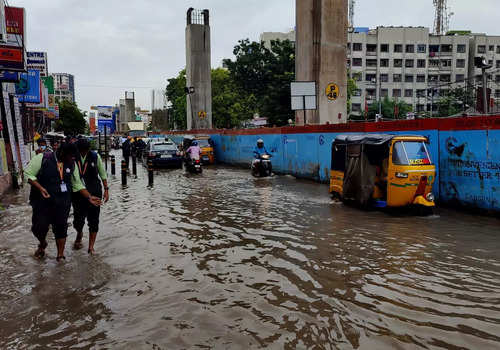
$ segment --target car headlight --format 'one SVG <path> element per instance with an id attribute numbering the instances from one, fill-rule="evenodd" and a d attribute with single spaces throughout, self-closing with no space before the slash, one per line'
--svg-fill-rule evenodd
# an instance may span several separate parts
<path id="1" fill-rule="evenodd" d="M 427 194 L 426 197 L 427 201 L 432 202 L 434 202 L 435 198 L 435 195 L 434 197 L 433 192 L 432 194 L 431 192 Z"/>

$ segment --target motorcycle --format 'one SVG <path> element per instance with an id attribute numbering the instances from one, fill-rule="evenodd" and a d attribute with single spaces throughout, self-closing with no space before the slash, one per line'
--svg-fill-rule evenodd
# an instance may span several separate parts
<path id="1" fill-rule="evenodd" d="M 188 158 L 186 161 L 186 169 L 191 173 L 202 173 L 202 168 L 200 159 Z"/>
<path id="2" fill-rule="evenodd" d="M 252 175 L 255 177 L 264 177 L 271 176 L 272 174 L 272 164 L 270 159 L 272 155 L 266 154 L 262 154 L 257 160 L 252 163 Z"/>

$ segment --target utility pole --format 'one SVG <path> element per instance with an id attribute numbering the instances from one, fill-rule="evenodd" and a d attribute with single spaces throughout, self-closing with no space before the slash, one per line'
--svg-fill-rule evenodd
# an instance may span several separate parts
<path id="1" fill-rule="evenodd" d="M 483 89 L 482 87 L 483 101 L 483 113 L 487 114 L 488 112 L 489 102 L 487 99 L 487 78 L 486 67 L 482 67 L 482 81 Z"/>

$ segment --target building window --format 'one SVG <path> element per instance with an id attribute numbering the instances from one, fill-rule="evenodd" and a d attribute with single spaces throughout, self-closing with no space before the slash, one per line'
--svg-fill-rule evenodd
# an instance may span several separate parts
<path id="1" fill-rule="evenodd" d="M 401 59 L 394 59 L 394 67 L 397 68 L 401 68 L 402 66 L 402 64 L 403 60 Z"/>
<path id="2" fill-rule="evenodd" d="M 380 59 L 380 67 L 389 67 L 389 59 Z"/>
<path id="3" fill-rule="evenodd" d="M 458 44 L 457 47 L 457 53 L 465 53 L 466 51 L 466 45 L 462 44 Z"/>
<path id="4" fill-rule="evenodd" d="M 394 52 L 397 53 L 401 53 L 403 51 L 403 47 L 402 44 L 394 44 Z"/>
<path id="5" fill-rule="evenodd" d="M 393 74 L 393 82 L 401 82 L 402 80 L 402 75 L 400 74 Z"/>
<path id="6" fill-rule="evenodd" d="M 406 53 L 414 53 L 415 47 L 413 44 L 410 44 L 406 45 Z"/>
<path id="7" fill-rule="evenodd" d="M 430 59 L 429 62 L 429 67 L 432 68 L 439 68 L 440 64 L 440 61 L 436 59 Z"/>
<path id="8" fill-rule="evenodd" d="M 441 75 L 440 76 L 440 81 L 443 82 L 451 82 L 451 75 L 449 74 L 443 74 Z"/>
<path id="9" fill-rule="evenodd" d="M 500 83 L 500 75 L 496 75 L 495 77 L 495 81 L 496 83 Z"/>
<path id="10" fill-rule="evenodd" d="M 380 81 L 383 82 L 388 82 L 388 74 L 380 74 Z"/>
<path id="11" fill-rule="evenodd" d="M 452 60 L 450 59 L 443 59 L 445 60 L 441 60 L 441 67 L 451 67 L 452 65 Z"/>
<path id="12" fill-rule="evenodd" d="M 458 74 L 457 73 L 455 82 L 463 82 L 465 79 L 465 75 L 463 74 Z"/>
<path id="13" fill-rule="evenodd" d="M 411 89 L 405 89 L 405 93 L 404 97 L 413 97 L 413 90 Z"/>
<path id="14" fill-rule="evenodd" d="M 453 46 L 451 45 L 447 45 L 449 44 L 445 45 L 444 44 L 442 45 L 441 46 L 441 52 L 446 53 L 451 53 L 453 50 Z"/>
<path id="15" fill-rule="evenodd" d="M 357 72 L 352 75 L 353 80 L 357 81 L 361 81 L 363 77 L 363 76 L 362 72 Z"/>
<path id="16" fill-rule="evenodd" d="M 417 82 L 420 83 L 425 83 L 426 80 L 425 75 L 417 75 Z"/>
<path id="17" fill-rule="evenodd" d="M 366 46 L 367 48 L 367 52 L 376 52 L 377 50 L 377 45 L 375 44 L 368 44 Z"/>
<path id="18" fill-rule="evenodd" d="M 388 89 L 381 89 L 380 91 L 381 97 L 388 97 Z"/>
<path id="19" fill-rule="evenodd" d="M 489 45 L 489 51 L 492 52 L 494 51 L 494 45 Z"/>
<path id="20" fill-rule="evenodd" d="M 426 53 L 427 49 L 427 45 L 423 44 L 418 44 L 417 48 L 417 52 L 420 53 Z"/>
<path id="21" fill-rule="evenodd" d="M 362 51 L 362 43 L 353 43 L 353 51 Z"/>
<path id="22" fill-rule="evenodd" d="M 429 83 L 436 82 L 439 80 L 439 76 L 437 75 L 429 75 L 428 77 L 428 81 Z"/>
<path id="23" fill-rule="evenodd" d="M 353 93 L 353 96 L 359 96 L 357 97 L 361 96 L 362 90 L 360 89 L 355 89 Z"/>
<path id="24" fill-rule="evenodd" d="M 365 76 L 365 81 L 369 82 L 376 81 L 376 74 L 368 74 L 368 72 Z"/>
<path id="25" fill-rule="evenodd" d="M 489 60 L 488 61 L 488 65 L 492 66 L 493 64 L 493 60 L 491 59 Z"/>
<path id="26" fill-rule="evenodd" d="M 380 51 L 383 52 L 389 52 L 389 44 L 381 44 L 380 47 Z"/>
<path id="27" fill-rule="evenodd" d="M 495 98 L 500 98 L 500 90 L 498 89 L 496 89 L 495 92 Z"/>
<path id="28" fill-rule="evenodd" d="M 362 58 L 353 58 L 352 62 L 353 66 L 362 66 Z"/>
<path id="29" fill-rule="evenodd" d="M 500 60 L 497 60 L 496 63 L 496 68 L 500 68 Z"/>
<path id="30" fill-rule="evenodd" d="M 405 75 L 405 82 L 408 83 L 413 83 L 414 81 L 414 76 L 412 75 Z"/>
<path id="31" fill-rule="evenodd" d="M 425 97 L 426 95 L 426 90 L 424 89 L 420 89 L 416 90 L 416 96 L 419 98 Z"/>
<path id="32" fill-rule="evenodd" d="M 374 89 L 366 89 L 366 96 L 368 99 L 372 99 L 376 97 L 376 90 Z"/>
<path id="33" fill-rule="evenodd" d="M 496 48 L 496 53 L 499 54 L 500 54 L 500 46 L 499 44 Z"/>
<path id="34" fill-rule="evenodd" d="M 414 66 L 414 60 L 407 59 L 406 61 L 405 59 L 405 67 L 408 68 L 413 68 Z"/>
<path id="35" fill-rule="evenodd" d="M 457 59 L 456 62 L 456 67 L 459 68 L 465 68 L 465 59 Z"/>
<path id="36" fill-rule="evenodd" d="M 366 62 L 366 66 L 369 67 L 377 67 L 377 60 L 375 59 L 367 59 Z"/>
<path id="37" fill-rule="evenodd" d="M 426 68 L 426 60 L 424 59 L 418 59 L 417 62 L 417 67 L 420 68 Z"/>
<path id="38" fill-rule="evenodd" d="M 440 50 L 440 46 L 438 45 L 429 45 L 429 51 L 431 54 L 431 57 L 435 56 L 433 54 L 432 56 L 433 52 L 434 54 L 439 52 Z"/>
<path id="39" fill-rule="evenodd" d="M 483 54 L 486 53 L 486 46 L 484 45 L 478 45 L 477 47 L 477 51 L 479 54 Z"/>
<path id="40" fill-rule="evenodd" d="M 392 92 L 392 96 L 395 97 L 401 97 L 401 89 L 393 89 Z"/>
<path id="41" fill-rule="evenodd" d="M 352 112 L 360 112 L 361 110 L 361 104 L 357 103 L 353 103 L 352 106 Z"/>

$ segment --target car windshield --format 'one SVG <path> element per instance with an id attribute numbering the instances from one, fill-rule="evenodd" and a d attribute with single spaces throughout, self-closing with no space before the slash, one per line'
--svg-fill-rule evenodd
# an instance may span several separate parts
<path id="1" fill-rule="evenodd" d="M 428 165 L 432 164 L 428 150 L 425 143 L 420 141 L 399 141 L 394 144 L 393 155 L 392 159 L 394 164 L 399 165 Z"/>
<path id="2" fill-rule="evenodd" d="M 195 140 L 197 141 L 200 148 L 208 147 L 212 147 L 211 146 L 208 140 L 207 139 L 203 139 L 201 140 Z"/>
<path id="3" fill-rule="evenodd" d="M 166 144 L 153 144 L 153 151 L 176 151 L 177 149 L 177 148 L 174 144 L 170 144 L 164 143 Z"/>

